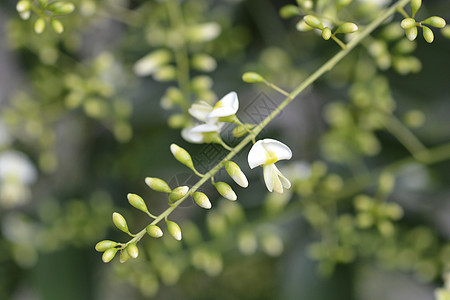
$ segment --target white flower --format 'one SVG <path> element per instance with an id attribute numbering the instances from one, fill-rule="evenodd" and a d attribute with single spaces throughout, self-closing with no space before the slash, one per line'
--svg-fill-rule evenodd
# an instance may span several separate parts
<path id="1" fill-rule="evenodd" d="M 289 189 L 291 185 L 290 181 L 284 176 L 281 173 L 275 165 L 276 162 L 280 160 L 289 160 L 292 156 L 292 152 L 288 146 L 274 139 L 264 139 L 256 142 L 251 149 L 248 156 L 248 162 L 251 169 L 261 165 L 263 168 L 264 179 L 267 187 L 270 192 L 274 191 L 278 193 L 283 193 L 283 187 Z"/>
<path id="2" fill-rule="evenodd" d="M 37 173 L 33 165 L 29 159 L 25 155 L 18 151 L 6 150 L 0 154 L 0 181 L 4 180 L 8 178 L 14 178 L 24 184 L 29 184 L 33 183 L 36 179 Z"/>
<path id="3" fill-rule="evenodd" d="M 232 91 L 226 95 L 221 99 L 217 102 L 211 111 L 207 116 L 206 119 L 208 120 L 212 118 L 222 118 L 231 116 L 235 115 L 239 107 L 239 103 L 238 98 L 236 92 Z"/>
<path id="4" fill-rule="evenodd" d="M 188 111 L 192 116 L 200 121 L 205 122 L 208 115 L 213 109 L 213 108 L 210 104 L 205 101 L 202 100 L 197 103 L 192 104 L 192 105 L 188 110 Z"/>

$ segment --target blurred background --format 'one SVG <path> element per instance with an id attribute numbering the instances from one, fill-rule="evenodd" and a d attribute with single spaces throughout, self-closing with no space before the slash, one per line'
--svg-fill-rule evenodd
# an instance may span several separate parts
<path id="1" fill-rule="evenodd" d="M 121 265 L 118 258 L 105 265 L 93 247 L 100 240 L 128 241 L 127 235 L 114 228 L 110 215 L 117 211 L 126 218 L 131 232 L 138 232 L 150 222 L 146 215 L 127 204 L 127 193 L 142 195 L 153 214 L 167 209 L 167 197 L 148 188 L 143 181 L 146 176 L 162 178 L 172 187 L 195 184 L 196 178 L 172 157 L 168 147 L 174 142 L 190 152 L 199 171 L 206 172 L 227 154 L 218 144 L 191 144 L 181 138 L 180 130 L 194 124 L 186 109 L 198 99 L 213 103 L 231 91 L 236 91 L 240 101 L 239 118 L 248 123 L 259 124 L 285 97 L 261 84 L 247 84 L 240 78 L 245 71 L 254 71 L 290 92 L 341 48 L 335 43 L 323 40 L 319 32 L 302 32 L 301 17 L 312 12 L 325 20 L 354 22 L 363 29 L 390 1 L 187 0 L 183 1 L 75 0 L 73 13 L 56 17 L 64 30 L 49 21 L 41 34 L 35 32 L 40 9 L 18 16 L 16 0 L 2 0 L 0 8 L 0 299 L 26 300 L 81 299 L 267 299 L 442 300 L 450 298 L 450 282 L 444 285 L 450 259 L 450 143 L 449 60 L 449 28 L 433 29 L 436 38 L 431 45 L 424 41 L 420 31 L 416 42 L 406 40 L 399 15 L 385 23 L 331 71 L 307 89 L 265 128 L 258 138 L 276 138 L 293 150 L 293 159 L 276 164 L 294 185 L 282 195 L 267 193 L 261 169 L 250 170 L 247 161 L 248 145 L 235 159 L 251 183 L 247 190 L 234 185 L 223 169 L 216 177 L 231 184 L 238 196 L 236 203 L 221 198 L 209 183 L 203 187 L 214 207 L 206 212 L 189 199 L 171 215 L 183 232 L 182 243 L 165 234 L 160 240 L 146 237 L 139 244 L 140 256 Z M 417 14 L 417 19 L 438 15 L 450 21 L 449 1 L 428 0 Z M 232 147 L 240 141 L 229 127 L 221 135 Z"/>

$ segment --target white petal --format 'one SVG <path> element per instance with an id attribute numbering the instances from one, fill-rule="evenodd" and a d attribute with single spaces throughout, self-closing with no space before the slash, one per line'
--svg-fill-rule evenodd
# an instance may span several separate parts
<path id="1" fill-rule="evenodd" d="M 268 164 L 270 165 L 265 165 L 263 166 L 263 170 L 264 180 L 269 191 L 272 192 L 274 187 L 275 181 L 275 179 L 277 176 L 274 170 L 274 164 Z"/>
<path id="2" fill-rule="evenodd" d="M 281 182 L 282 186 L 288 189 L 291 187 L 291 184 L 289 180 L 280 172 L 278 168 L 274 165 L 274 168 L 276 173 L 278 177 Z"/>
<path id="3" fill-rule="evenodd" d="M 191 132 L 196 133 L 216 132 L 220 131 L 220 130 L 222 126 L 220 123 L 216 122 L 209 122 L 207 123 L 206 123 L 199 125 L 196 126 L 191 129 Z"/>
<path id="4" fill-rule="evenodd" d="M 230 92 L 217 102 L 212 111 L 208 114 L 207 119 L 212 118 L 226 117 L 229 116 L 236 114 L 237 111 L 239 107 L 239 103 L 237 94 L 234 92 Z"/>
<path id="5" fill-rule="evenodd" d="M 16 179 L 21 183 L 26 184 L 30 184 L 37 180 L 37 172 L 34 166 L 27 156 L 21 152 L 12 150 L 6 150 L 0 153 L 0 181 L 6 179 L 4 178 L 12 177 Z"/>
<path id="6" fill-rule="evenodd" d="M 202 100 L 197 103 L 193 104 L 188 110 L 188 111 L 192 116 L 200 121 L 201 121 L 205 122 L 206 120 L 207 115 L 211 112 L 213 108 L 210 104 L 205 101 Z"/>
<path id="7" fill-rule="evenodd" d="M 186 127 L 188 128 L 184 128 L 181 132 L 181 135 L 183 139 L 191 143 L 202 143 L 204 142 L 204 138 L 202 133 L 193 132 L 192 129 L 194 127 Z"/>
<path id="8" fill-rule="evenodd" d="M 258 140 L 252 147 L 249 152 L 248 157 L 248 162 L 251 169 L 264 164 L 266 161 L 266 151 L 262 144 L 263 144 L 263 140 Z"/>
<path id="9" fill-rule="evenodd" d="M 240 172 L 237 172 L 231 176 L 234 181 L 239 185 L 244 188 L 248 187 L 248 181 L 245 175 L 242 171 L 238 171 Z"/>
<path id="10" fill-rule="evenodd" d="M 282 194 L 283 192 L 283 186 L 278 175 L 275 175 L 274 178 L 274 182 L 273 191 L 277 193 Z"/>
<path id="11" fill-rule="evenodd" d="M 266 139 L 262 140 L 263 144 L 262 144 L 266 151 L 270 151 L 274 153 L 278 159 L 279 160 L 287 160 L 291 158 L 292 156 L 292 152 L 290 148 L 286 145 L 276 140 L 272 139 Z"/>

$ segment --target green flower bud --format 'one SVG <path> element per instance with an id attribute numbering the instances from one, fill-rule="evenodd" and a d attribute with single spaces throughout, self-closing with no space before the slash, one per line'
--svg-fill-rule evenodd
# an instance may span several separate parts
<path id="1" fill-rule="evenodd" d="M 138 248 L 135 243 L 131 243 L 133 244 L 129 244 L 126 248 L 127 253 L 128 251 L 129 256 L 133 258 L 137 258 L 139 254 L 139 252 Z"/>
<path id="2" fill-rule="evenodd" d="M 191 27 L 187 28 L 187 38 L 192 42 L 197 43 L 201 43 L 213 40 L 214 39 L 222 32 L 221 27 L 218 23 L 214 22 L 207 22 L 209 23 L 198 24 Z"/>
<path id="3" fill-rule="evenodd" d="M 254 72 L 247 72 L 243 74 L 242 79 L 244 82 L 251 83 L 255 83 L 264 82 L 264 78 L 259 74 Z"/>
<path id="4" fill-rule="evenodd" d="M 248 187 L 248 181 L 245 175 L 237 164 L 231 161 L 229 161 L 225 163 L 225 168 L 230 177 L 239 185 L 244 188 Z"/>
<path id="5" fill-rule="evenodd" d="M 341 24 L 336 31 L 336 33 L 342 33 L 347 34 L 356 32 L 358 30 L 358 26 L 354 23 L 349 22 L 345 23 Z"/>
<path id="6" fill-rule="evenodd" d="M 114 212 L 113 215 L 113 222 L 116 227 L 122 231 L 126 233 L 129 233 L 129 230 L 126 221 L 122 215 L 116 212 Z"/>
<path id="7" fill-rule="evenodd" d="M 410 28 L 409 28 L 405 30 L 406 36 L 410 41 L 412 41 L 416 39 L 417 35 L 417 27 L 415 26 Z"/>
<path id="8" fill-rule="evenodd" d="M 30 10 L 31 9 L 31 5 L 30 1 L 24 0 L 20 0 L 22 1 L 17 2 L 16 7 L 16 9 L 18 13 L 22 13 Z"/>
<path id="9" fill-rule="evenodd" d="M 256 236 L 253 232 L 246 230 L 239 233 L 237 242 L 240 252 L 245 255 L 251 255 L 255 253 L 257 249 L 258 245 L 258 242 Z"/>
<path id="10" fill-rule="evenodd" d="M 424 123 L 426 118 L 423 112 L 419 110 L 410 110 L 405 114 L 403 119 L 406 125 L 410 127 L 411 128 L 417 128 L 421 127 Z"/>
<path id="11" fill-rule="evenodd" d="M 38 0 L 39 4 L 40 4 L 41 8 L 45 8 L 47 6 L 48 0 Z"/>
<path id="12" fill-rule="evenodd" d="M 34 29 L 37 34 L 41 34 L 45 29 L 46 23 L 44 19 L 42 18 L 38 18 L 34 24 Z"/>
<path id="13" fill-rule="evenodd" d="M 411 28 L 415 26 L 416 26 L 416 22 L 415 19 L 411 18 L 406 18 L 402 20 L 401 25 L 400 23 L 401 28 L 406 29 Z"/>
<path id="14" fill-rule="evenodd" d="M 162 49 L 161 50 L 157 50 L 150 53 L 146 55 L 140 59 L 134 64 L 133 69 L 134 73 L 139 76 L 145 76 L 154 74 L 161 66 L 165 65 L 170 62 L 172 58 L 172 54 L 168 50 Z"/>
<path id="15" fill-rule="evenodd" d="M 29 9 L 28 11 L 20 12 L 19 15 L 22 20 L 27 20 L 29 19 L 31 15 L 31 11 Z"/>
<path id="16" fill-rule="evenodd" d="M 379 190 L 382 195 L 386 195 L 390 193 L 393 189 L 395 184 L 395 178 L 393 174 L 388 172 L 383 172 L 379 178 Z"/>
<path id="17" fill-rule="evenodd" d="M 299 10 L 297 6 L 293 5 L 285 5 L 280 9 L 279 13 L 282 18 L 287 19 L 295 16 L 299 14 Z"/>
<path id="18" fill-rule="evenodd" d="M 236 126 L 233 130 L 232 133 L 234 137 L 239 138 L 247 134 L 248 133 L 247 129 L 252 129 L 256 126 L 254 124 L 250 124 L 246 123 L 246 124 Z"/>
<path id="19" fill-rule="evenodd" d="M 425 40 L 429 43 L 432 43 L 434 39 L 434 35 L 431 29 L 425 26 L 423 26 L 423 36 Z"/>
<path id="20" fill-rule="evenodd" d="M 149 225 L 146 227 L 146 231 L 151 237 L 158 238 L 163 236 L 163 232 L 162 231 L 158 226 L 154 225 Z"/>
<path id="21" fill-rule="evenodd" d="M 319 18 L 316 17 L 311 15 L 307 15 L 303 18 L 306 24 L 313 28 L 319 29 L 323 29 L 323 25 Z"/>
<path id="22" fill-rule="evenodd" d="M 421 0 L 411 0 L 410 5 L 411 5 L 412 13 L 413 18 L 419 9 L 420 9 L 422 2 Z"/>
<path id="23" fill-rule="evenodd" d="M 447 25 L 443 28 L 442 28 L 441 32 L 444 37 L 448 39 L 450 39 L 450 26 Z"/>
<path id="24" fill-rule="evenodd" d="M 167 229 L 168 229 L 170 235 L 176 239 L 176 240 L 180 240 L 182 239 L 182 235 L 180 227 L 175 222 L 166 220 Z"/>
<path id="25" fill-rule="evenodd" d="M 263 250 L 269 255 L 274 257 L 277 256 L 281 255 L 284 250 L 284 246 L 283 242 L 279 236 L 275 234 L 265 234 L 263 237 L 261 242 Z"/>
<path id="26" fill-rule="evenodd" d="M 237 197 L 235 193 L 232 189 L 227 183 L 223 182 L 218 182 L 214 184 L 216 188 L 220 195 L 221 195 L 225 198 L 233 201 L 237 199 Z"/>
<path id="27" fill-rule="evenodd" d="M 331 37 L 332 33 L 330 29 L 331 28 L 325 27 L 323 31 L 322 32 L 322 36 L 324 40 L 329 40 Z"/>
<path id="28" fill-rule="evenodd" d="M 192 67 L 197 70 L 204 72 L 211 72 L 215 70 L 217 66 L 217 63 L 215 59 L 209 55 L 205 54 L 196 54 L 192 59 Z"/>
<path id="29" fill-rule="evenodd" d="M 45 8 L 51 11 L 56 15 L 65 15 L 69 14 L 73 12 L 75 8 L 74 4 L 68 2 L 56 1 L 57 2 L 53 2 Z"/>
<path id="30" fill-rule="evenodd" d="M 438 28 L 442 28 L 446 26 L 446 22 L 443 18 L 436 16 L 432 16 L 421 22 L 423 24 L 429 25 Z"/>
<path id="31" fill-rule="evenodd" d="M 113 259 L 116 254 L 118 250 L 117 248 L 109 248 L 104 252 L 102 256 L 102 260 L 104 263 L 108 263 L 109 262 Z"/>
<path id="32" fill-rule="evenodd" d="M 156 191 L 161 192 L 169 193 L 172 191 L 171 189 L 166 182 L 161 179 L 157 178 L 147 177 L 145 179 L 145 183 L 152 189 Z"/>
<path id="33" fill-rule="evenodd" d="M 296 29 L 301 32 L 307 32 L 313 30 L 314 28 L 310 26 L 303 20 L 299 21 L 296 25 Z"/>
<path id="34" fill-rule="evenodd" d="M 153 76 L 154 79 L 158 81 L 163 82 L 171 81 L 176 79 L 176 72 L 177 72 L 175 67 L 171 65 L 166 65 L 168 66 L 164 66 L 156 70 L 155 74 Z"/>
<path id="35" fill-rule="evenodd" d="M 105 240 L 98 242 L 95 247 L 96 251 L 101 252 L 103 252 L 110 248 L 113 248 L 117 246 L 118 244 L 119 243 L 109 240 Z"/>
<path id="36" fill-rule="evenodd" d="M 200 192 L 196 192 L 193 194 L 193 198 L 196 203 L 201 207 L 206 209 L 210 209 L 212 207 L 211 203 L 209 199 L 204 193 Z"/>
<path id="37" fill-rule="evenodd" d="M 189 187 L 187 186 L 182 186 L 175 188 L 169 195 L 169 203 L 173 203 L 181 199 L 188 193 L 189 189 Z"/>
<path id="38" fill-rule="evenodd" d="M 194 165 L 193 164 L 192 159 L 189 153 L 184 149 L 175 144 L 171 144 L 170 149 L 174 157 L 180 162 L 188 167 L 193 170 L 194 169 Z"/>
<path id="39" fill-rule="evenodd" d="M 170 116 L 168 120 L 168 126 L 173 129 L 180 129 L 186 127 L 188 123 L 188 120 L 184 114 L 174 114 Z"/>
<path id="40" fill-rule="evenodd" d="M 120 263 L 124 263 L 130 259 L 130 256 L 127 250 L 128 249 L 122 249 L 120 252 L 120 254 L 119 259 Z"/>
<path id="41" fill-rule="evenodd" d="M 359 195 L 354 198 L 354 204 L 355 208 L 359 211 L 367 211 L 371 210 L 374 206 L 374 202 L 373 199 L 366 195 Z"/>
<path id="42" fill-rule="evenodd" d="M 54 31 L 59 34 L 63 33 L 64 29 L 64 27 L 62 23 L 59 20 L 53 19 L 50 22 L 50 23 Z"/>
<path id="43" fill-rule="evenodd" d="M 143 199 L 139 196 L 138 195 L 129 193 L 127 196 L 127 198 L 130 204 L 134 207 L 146 213 L 148 213 L 149 212 L 147 207 Z"/>

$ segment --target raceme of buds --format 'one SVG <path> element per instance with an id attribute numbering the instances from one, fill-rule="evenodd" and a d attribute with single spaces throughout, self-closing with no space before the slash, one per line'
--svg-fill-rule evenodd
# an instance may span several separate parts
<path id="1" fill-rule="evenodd" d="M 248 187 L 248 181 L 245 175 L 237 164 L 231 161 L 229 161 L 225 163 L 225 168 L 230 177 L 239 185 L 244 188 Z"/>
<path id="2" fill-rule="evenodd" d="M 169 193 L 172 191 L 171 189 L 166 182 L 161 179 L 157 178 L 147 177 L 145 179 L 145 183 L 152 189 L 156 191 L 161 192 Z"/>
<path id="3" fill-rule="evenodd" d="M 181 230 L 177 223 L 174 223 L 176 222 L 166 220 L 167 229 L 168 229 L 170 235 L 176 239 L 176 240 L 180 240 L 182 239 L 182 235 Z"/>
<path id="4" fill-rule="evenodd" d="M 237 196 L 230 186 L 227 183 L 223 182 L 218 182 L 214 184 L 216 188 L 220 195 L 221 195 L 225 198 L 233 201 L 237 199 Z"/>
<path id="5" fill-rule="evenodd" d="M 177 160 L 191 169 L 194 170 L 194 166 L 190 154 L 184 149 L 175 144 L 171 144 L 170 149 L 173 155 Z"/>
<path id="6" fill-rule="evenodd" d="M 254 72 L 247 72 L 243 74 L 242 78 L 244 82 L 251 83 L 256 83 L 263 82 L 265 81 L 263 77 L 259 74 Z"/>
<path id="7" fill-rule="evenodd" d="M 134 207 L 146 213 L 149 213 L 148 209 L 143 199 L 139 196 L 135 194 L 131 194 L 131 193 L 127 195 L 127 198 L 130 204 Z"/>
<path id="8" fill-rule="evenodd" d="M 209 199 L 204 193 L 200 192 L 196 192 L 193 194 L 193 198 L 197 205 L 198 205 L 203 208 L 208 209 L 209 209 L 213 206 L 212 205 Z"/>
<path id="9" fill-rule="evenodd" d="M 188 193 L 189 189 L 189 187 L 187 186 L 182 186 L 175 188 L 169 195 L 169 203 L 173 203 L 181 199 Z"/>
<path id="10" fill-rule="evenodd" d="M 307 15 L 303 18 L 305 22 L 308 26 L 309 26 L 313 28 L 320 29 L 322 30 L 324 27 L 322 23 L 319 18 L 316 17 L 311 15 Z"/>
<path id="11" fill-rule="evenodd" d="M 163 232 L 162 231 L 158 226 L 154 225 L 149 225 L 146 227 L 146 231 L 151 237 L 158 238 L 163 236 Z"/>
<path id="12" fill-rule="evenodd" d="M 137 258 L 139 253 L 139 251 L 135 243 L 131 243 L 133 244 L 129 244 L 126 248 L 126 250 L 130 256 L 130 257 L 135 258 Z"/>
<path id="13" fill-rule="evenodd" d="M 98 242 L 95 247 L 96 251 L 101 252 L 103 252 L 110 248 L 113 248 L 117 246 L 118 244 L 119 243 L 112 241 L 108 240 L 104 240 L 99 242 Z"/>
<path id="14" fill-rule="evenodd" d="M 105 263 L 107 263 L 111 261 L 114 257 L 118 250 L 118 248 L 109 248 L 103 253 L 102 257 L 102 261 Z"/>
<path id="15" fill-rule="evenodd" d="M 120 214 L 116 212 L 114 212 L 113 215 L 113 222 L 116 227 L 120 230 L 126 233 L 129 233 L 129 231 L 125 218 Z"/>

